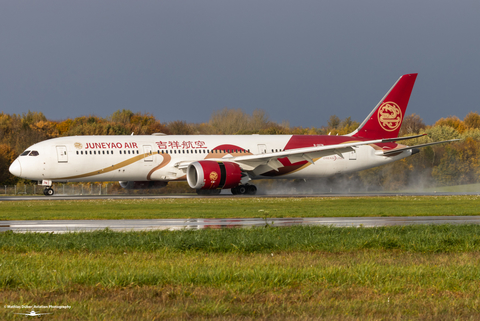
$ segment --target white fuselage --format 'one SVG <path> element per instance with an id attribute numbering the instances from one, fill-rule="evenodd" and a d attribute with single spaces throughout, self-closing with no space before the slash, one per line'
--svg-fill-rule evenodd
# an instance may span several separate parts
<path id="1" fill-rule="evenodd" d="M 153 136 L 77 136 L 56 138 L 44 141 L 31 146 L 26 150 L 38 152 L 38 155 L 29 155 L 19 156 L 10 169 L 12 173 L 22 178 L 39 181 L 46 180 L 68 182 L 95 181 L 162 181 L 185 180 L 185 168 L 178 164 L 204 160 L 234 161 L 240 156 L 275 153 L 296 148 L 288 145 L 292 140 L 293 135 L 257 135 L 241 136 L 237 135 L 167 136 Z M 313 159 L 313 163 L 304 161 L 292 162 L 291 166 L 284 166 L 284 171 L 273 170 L 269 173 L 256 174 L 252 172 L 248 173 L 249 179 L 276 178 L 299 178 L 326 177 L 341 173 L 353 172 L 386 164 L 411 155 L 411 150 L 403 151 L 394 156 L 384 156 L 378 153 L 383 147 L 368 145 L 356 146 L 352 151 L 330 155 Z M 314 136 L 319 138 L 303 143 L 301 147 L 309 147 L 323 145 L 321 138 L 327 136 Z M 334 140 L 335 136 L 328 139 Z"/>

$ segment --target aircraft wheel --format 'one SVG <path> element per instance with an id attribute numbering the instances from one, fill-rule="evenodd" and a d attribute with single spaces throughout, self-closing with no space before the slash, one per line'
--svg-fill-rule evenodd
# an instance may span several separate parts
<path id="1" fill-rule="evenodd" d="M 238 194 L 242 195 L 246 193 L 247 189 L 246 186 L 242 185 L 240 185 L 236 187 L 237 191 L 237 195 Z"/>
<path id="2" fill-rule="evenodd" d="M 248 184 L 246 193 L 249 195 L 255 195 L 257 191 L 257 189 L 255 185 L 249 185 Z"/>
<path id="3" fill-rule="evenodd" d="M 54 191 L 52 188 L 46 188 L 44 191 L 44 195 L 47 196 L 53 196 L 55 192 Z"/>
<path id="4" fill-rule="evenodd" d="M 238 194 L 237 189 L 236 187 L 232 188 L 231 187 L 231 192 L 233 195 L 237 195 Z"/>

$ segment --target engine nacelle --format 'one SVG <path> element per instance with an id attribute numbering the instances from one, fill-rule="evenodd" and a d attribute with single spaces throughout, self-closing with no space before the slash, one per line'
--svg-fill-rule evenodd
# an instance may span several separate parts
<path id="1" fill-rule="evenodd" d="M 240 183 L 242 176 L 242 172 L 238 164 L 230 162 L 221 162 L 206 160 L 202 161 L 198 161 L 190 164 L 187 169 L 187 181 L 190 187 L 194 189 L 227 189 L 235 187 Z"/>
<path id="2" fill-rule="evenodd" d="M 125 189 L 147 189 L 160 188 L 165 187 L 168 183 L 169 182 L 157 181 L 119 181 L 120 186 Z"/>

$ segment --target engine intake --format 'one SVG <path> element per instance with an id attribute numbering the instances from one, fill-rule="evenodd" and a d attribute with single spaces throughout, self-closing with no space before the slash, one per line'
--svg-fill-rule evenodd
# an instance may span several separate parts
<path id="1" fill-rule="evenodd" d="M 206 161 L 198 161 L 190 164 L 187 169 L 187 181 L 190 187 L 194 189 L 227 189 L 235 187 L 240 183 L 242 176 L 242 171 L 238 164 L 230 162 L 221 162 L 204 160 Z"/>
<path id="2" fill-rule="evenodd" d="M 165 187 L 168 183 L 169 182 L 157 181 L 119 181 L 120 186 L 125 189 L 147 189 L 160 188 Z"/>

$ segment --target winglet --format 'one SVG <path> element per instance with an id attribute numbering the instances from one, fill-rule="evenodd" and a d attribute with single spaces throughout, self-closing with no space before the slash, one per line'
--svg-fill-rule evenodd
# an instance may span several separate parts
<path id="1" fill-rule="evenodd" d="M 398 80 L 382 99 L 358 128 L 348 136 L 372 139 L 393 138 L 398 136 L 400 129 L 410 97 L 417 75 L 416 73 L 401 76 Z"/>

